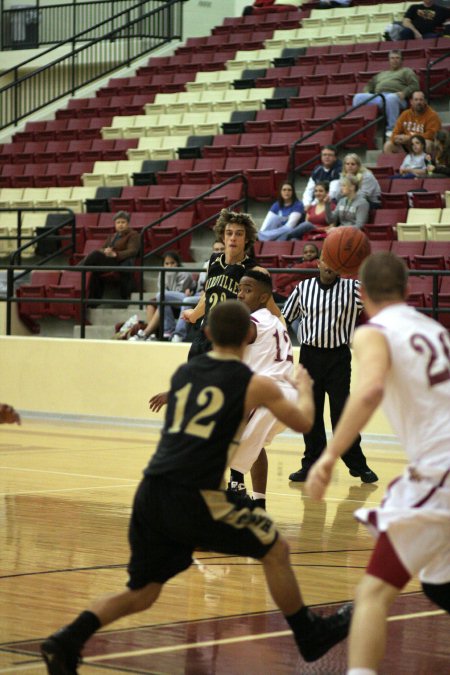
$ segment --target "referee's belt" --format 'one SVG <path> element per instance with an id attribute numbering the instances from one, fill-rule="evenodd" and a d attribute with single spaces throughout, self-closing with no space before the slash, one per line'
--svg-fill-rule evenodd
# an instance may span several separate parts
<path id="1" fill-rule="evenodd" d="M 310 345 L 306 343 L 301 343 L 300 346 L 301 349 L 306 348 L 306 349 L 315 350 L 326 352 L 329 352 L 339 350 L 349 349 L 349 344 L 345 343 L 341 345 L 332 347 L 320 347 L 312 345 Z"/>

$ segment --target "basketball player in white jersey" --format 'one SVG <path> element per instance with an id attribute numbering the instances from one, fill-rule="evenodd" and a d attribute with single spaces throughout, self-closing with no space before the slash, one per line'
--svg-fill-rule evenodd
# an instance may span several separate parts
<path id="1" fill-rule="evenodd" d="M 244 353 L 244 361 L 254 372 L 272 378 L 282 390 L 285 397 L 294 402 L 298 394 L 292 383 L 294 376 L 294 368 L 292 344 L 285 326 L 266 306 L 272 297 L 272 285 L 269 273 L 258 268 L 246 272 L 239 284 L 238 299 L 248 306 L 251 313 L 252 338 Z M 246 473 L 252 469 L 253 498 L 265 509 L 265 493 L 267 481 L 267 458 L 264 446 L 270 444 L 276 434 L 284 430 L 285 426 L 276 419 L 270 412 L 263 408 L 259 408 L 252 413 L 243 433 L 238 451 L 233 459 L 231 471 L 231 483 Z"/>
<path id="2" fill-rule="evenodd" d="M 413 575 L 419 574 L 425 594 L 445 611 L 450 612 L 450 338 L 443 326 L 406 305 L 407 290 L 407 270 L 403 262 L 392 254 L 383 252 L 372 255 L 363 264 L 360 271 L 364 304 L 371 321 L 355 332 L 354 349 L 359 365 L 359 382 L 349 398 L 332 440 L 309 473 L 306 487 L 312 497 L 319 499 L 323 497 L 335 463 L 381 403 L 407 454 L 409 463 L 403 475 L 390 484 L 380 508 L 356 510 L 356 518 L 367 524 L 378 539 L 364 577 L 357 590 L 349 644 L 349 675 L 375 675 L 385 650 L 386 619 L 390 605 Z"/>

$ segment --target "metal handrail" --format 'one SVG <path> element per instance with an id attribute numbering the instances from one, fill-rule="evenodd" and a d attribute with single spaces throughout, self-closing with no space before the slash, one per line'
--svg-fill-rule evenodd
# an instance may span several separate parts
<path id="1" fill-rule="evenodd" d="M 218 214 L 214 214 L 181 233 L 167 242 L 144 254 L 144 240 L 146 231 L 181 212 L 187 207 L 194 205 L 205 197 L 213 194 L 227 185 L 240 179 L 244 186 L 244 196 L 231 204 L 231 208 L 244 204 L 246 209 L 248 204 L 247 189 L 247 178 L 242 174 L 236 174 L 180 206 L 176 209 L 149 223 L 140 233 L 140 246 L 137 258 L 139 264 L 131 267 L 122 265 L 101 266 L 102 272 L 113 271 L 128 271 L 139 272 L 140 276 L 139 291 L 139 300 L 134 302 L 142 307 L 143 297 L 143 283 L 144 273 L 149 270 L 154 271 L 160 268 L 145 266 L 144 262 L 147 257 L 158 254 L 185 237 L 206 226 L 216 218 Z M 14 282 L 21 278 L 30 271 L 36 270 L 36 265 L 21 266 L 21 253 L 39 242 L 52 237 L 63 225 L 59 224 L 21 245 L 10 255 L 9 260 L 7 279 L 7 299 L 11 298 Z M 56 253 L 41 260 L 38 269 L 48 269 L 44 264 L 63 252 L 69 250 L 75 251 L 76 237 L 75 216 L 70 209 L 51 209 L 55 211 L 66 212 L 72 217 L 72 222 L 66 224 L 71 226 L 70 243 Z M 76 266 L 52 266 L 51 270 L 90 271 L 98 271 L 99 267 L 81 265 Z M 20 236 L 22 211 L 48 211 L 48 209 L 29 208 L 27 209 L 4 209 L 4 211 L 18 211 L 18 239 L 19 245 L 21 240 Z M 86 317 L 86 308 L 83 303 L 81 314 L 81 337 L 84 337 Z M 7 319 L 7 331 L 11 326 L 11 308 L 8 300 Z M 82 275 L 82 283 L 81 298 L 86 300 L 85 275 Z M 9 270 L 20 269 L 27 270 L 17 277 Z M 164 309 L 162 309 L 161 316 L 163 322 L 164 314 Z M 133 303 L 124 300 L 124 305 Z M 48 299 L 55 302 L 60 299 Z M 100 300 L 108 304 L 107 300 Z M 113 300 L 114 304 L 117 304 L 117 300 Z M 30 302 L 35 301 L 30 297 Z M 78 299 L 73 300 L 78 303 Z"/>
<path id="2" fill-rule="evenodd" d="M 425 94 L 428 99 L 430 94 L 433 90 L 437 89 L 447 82 L 450 82 L 450 76 L 443 80 L 430 87 L 430 81 L 431 69 L 438 63 L 450 57 L 450 50 L 448 53 L 432 61 L 429 61 L 427 64 L 425 76 Z"/>
<path id="3" fill-rule="evenodd" d="M 29 58 L 17 65 L 5 70 L 2 70 L 1 75 L 2 78 L 11 74 L 16 74 L 22 68 L 30 64 L 34 61 L 40 61 L 50 53 L 58 50 L 66 45 L 75 44 L 75 42 L 80 41 L 88 34 L 95 30 L 99 29 L 103 26 L 132 12 L 142 7 L 146 2 L 146 0 L 139 0 L 135 5 L 112 16 L 68 38 Z M 110 37 L 112 31 L 109 31 L 100 38 L 95 38 L 101 40 Z M 175 4 L 174 0 L 166 0 L 167 4 Z M 121 25 L 120 30 L 124 29 L 127 25 Z M 29 7 L 23 9 L 34 9 L 34 5 Z M 151 11 L 161 11 L 159 9 Z M 139 17 L 140 21 L 143 17 Z M 55 62 L 59 60 L 57 58 Z"/>
<path id="4" fill-rule="evenodd" d="M 76 0 L 54 4 L 49 4 L 38 0 L 32 5 L 15 6 L 4 8 L 5 0 L 0 0 L 0 15 L 3 26 L 0 36 L 0 49 L 20 49 L 32 47 L 36 48 L 46 44 L 54 45 L 66 40 L 77 39 L 76 36 L 82 31 L 76 27 L 85 25 L 94 27 L 105 17 L 120 13 L 124 7 L 133 12 L 133 8 L 127 7 L 129 0 Z M 12 23 L 13 19 L 19 22 L 19 31 L 22 27 L 22 36 L 15 36 Z M 26 27 L 33 25 L 32 35 L 27 35 Z M 167 0 L 153 0 L 154 6 L 161 4 Z M 142 0 L 134 0 L 137 4 L 135 8 L 139 11 Z M 23 63 L 28 63 L 36 57 L 32 57 Z M 9 37 L 7 33 L 8 25 L 10 28 Z"/>
<path id="5" fill-rule="evenodd" d="M 124 308 L 130 305 L 142 306 L 142 299 L 136 300 L 127 299 L 120 302 L 116 299 L 105 299 L 87 298 L 86 275 L 92 271 L 112 272 L 117 271 L 136 272 L 136 266 L 102 266 L 101 268 L 93 266 L 82 266 L 56 265 L 45 269 L 49 271 L 66 271 L 79 272 L 82 278 L 80 296 L 79 298 L 70 298 L 70 303 L 81 305 L 80 316 L 80 338 L 85 338 L 86 317 L 87 307 L 89 303 L 101 302 L 102 304 L 111 305 L 123 304 Z M 6 298 L 0 298 L 0 302 L 7 302 L 6 323 L 6 334 L 11 336 L 12 320 L 12 305 L 22 302 L 33 303 L 42 302 L 42 298 L 20 298 L 14 294 L 14 284 L 17 279 L 14 275 L 15 270 L 23 271 L 22 276 L 34 270 L 36 266 L 28 265 L 8 265 L 6 269 L 7 273 L 7 293 Z M 422 313 L 429 314 L 436 320 L 439 313 L 450 313 L 450 308 L 439 307 L 438 300 L 438 287 L 439 277 L 450 276 L 450 270 L 409 270 L 410 276 L 433 276 L 432 302 L 431 307 L 418 308 Z M 166 301 L 164 291 L 164 275 L 169 272 L 166 267 L 148 266 L 143 270 L 161 273 L 162 279 L 160 298 L 151 301 L 158 304 L 160 311 L 160 336 L 164 323 L 164 306 L 179 306 L 180 302 Z M 267 268 L 271 274 L 289 273 L 295 275 L 301 275 L 309 270 L 294 268 Z M 198 268 L 187 265 L 179 268 L 170 268 L 171 271 L 198 272 Z M 68 303 L 68 298 L 46 298 L 45 301 L 49 303 Z M 317 274 L 317 268 L 310 270 Z"/>
<path id="6" fill-rule="evenodd" d="M 121 65 L 129 65 L 131 61 L 174 39 L 180 39 L 182 35 L 182 4 L 185 0 L 168 0 L 160 7 L 141 14 L 138 18 L 126 20 L 126 16 L 130 17 L 132 11 L 145 5 L 146 0 L 114 16 L 41 53 L 39 59 L 66 45 L 72 45 L 72 51 L 23 76 L 19 76 L 19 69 L 33 62 L 33 58 L 2 73 L 2 77 L 11 75 L 14 80 L 0 89 L 0 107 L 10 113 L 6 122 L 0 123 L 0 130 L 12 124 L 16 125 L 23 118 L 70 94 L 118 68 L 117 60 L 109 61 L 96 70 L 90 67 L 88 75 L 76 82 L 76 71 L 77 61 L 83 53 L 87 53 L 100 43 L 107 42 L 109 46 L 116 41 L 126 40 L 126 52 L 121 61 Z M 70 66 L 70 76 L 67 85 L 63 80 L 57 93 L 52 96 L 43 96 L 42 101 L 35 102 L 24 110 L 20 109 L 21 90 L 35 79 L 37 90 L 43 86 L 42 79 L 46 73 L 51 78 L 51 69 L 62 65 Z M 166 35 L 146 35 L 145 43 L 135 41 L 138 48 L 135 53 L 131 51 L 130 41 L 134 39 L 132 28 L 142 22 L 167 16 L 165 23 Z M 75 47 L 75 42 L 92 31 L 114 21 L 122 21 L 121 25 L 107 32 L 101 38 L 87 39 L 81 47 Z M 178 26 L 174 20 L 174 11 L 180 7 Z M 50 91 L 54 86 L 54 82 L 49 80 L 48 85 Z"/>
<path id="7" fill-rule="evenodd" d="M 363 106 L 368 105 L 374 99 L 378 97 L 382 99 L 382 107 L 383 113 L 379 116 L 348 136 L 333 144 L 336 148 L 344 144 L 349 140 L 375 125 L 381 120 L 385 120 L 386 102 L 384 93 L 372 94 L 368 99 L 356 105 L 328 120 L 317 128 L 306 134 L 293 143 L 290 150 L 290 175 L 292 184 L 295 180 L 295 174 L 303 168 L 311 163 L 315 159 L 320 157 L 320 153 L 295 167 L 295 156 L 297 147 L 317 134 L 341 119 L 349 116 L 349 114 Z"/>

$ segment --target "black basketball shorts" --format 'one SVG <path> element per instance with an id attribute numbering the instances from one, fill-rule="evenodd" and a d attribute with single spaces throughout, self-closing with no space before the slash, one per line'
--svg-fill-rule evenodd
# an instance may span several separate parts
<path id="1" fill-rule="evenodd" d="M 129 530 L 131 555 L 128 567 L 129 577 L 128 586 L 132 589 L 139 589 L 151 582 L 163 583 L 191 565 L 193 551 L 197 548 L 260 559 L 269 551 L 277 539 L 278 533 L 273 522 L 264 510 L 258 507 L 241 507 L 228 501 L 225 491 L 207 490 L 202 491 L 175 484 L 162 476 L 146 476 L 140 484 L 135 496 Z"/>

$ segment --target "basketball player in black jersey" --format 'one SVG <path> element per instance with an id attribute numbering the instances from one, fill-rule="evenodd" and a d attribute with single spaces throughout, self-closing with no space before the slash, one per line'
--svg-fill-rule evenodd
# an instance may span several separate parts
<path id="1" fill-rule="evenodd" d="M 185 309 L 181 315 L 188 322 L 194 324 L 203 318 L 202 327 L 192 344 L 189 352 L 188 359 L 200 354 L 208 352 L 212 345 L 204 331 L 210 310 L 216 305 L 224 300 L 237 298 L 240 280 L 247 270 L 257 267 L 257 261 L 249 256 L 248 252 L 256 241 L 257 227 L 249 214 L 229 211 L 223 208 L 214 228 L 216 239 L 224 243 L 225 249 L 223 253 L 215 253 L 210 258 L 204 292 L 195 308 Z M 150 409 L 154 412 L 158 412 L 167 402 L 168 391 L 154 395 L 149 401 Z M 270 311 L 281 318 L 281 313 L 272 297 L 267 306 Z"/>
<path id="2" fill-rule="evenodd" d="M 192 360 L 178 369 L 172 379 L 165 422 L 156 452 L 146 469 L 135 497 L 129 532 L 131 549 L 128 589 L 116 595 L 97 600 L 72 623 L 51 636 L 40 647 L 50 675 L 74 675 L 85 642 L 100 628 L 121 617 L 148 609 L 157 599 L 165 582 L 190 566 L 194 549 L 200 547 L 225 553 L 253 557 L 261 561 L 272 597 L 284 614 L 292 630 L 301 654 L 308 661 L 316 660 L 348 634 L 351 611 L 348 605 L 326 618 L 318 616 L 304 606 L 290 563 L 288 545 L 264 510 L 257 507 L 240 507 L 228 500 L 222 487 L 224 473 L 238 445 L 241 432 L 250 410 L 259 406 L 266 406 L 286 425 L 300 433 L 311 427 L 314 416 L 311 378 L 300 366 L 297 378 L 299 397 L 296 405 L 285 399 L 276 384 L 266 377 L 255 375 L 241 361 L 250 330 L 249 311 L 240 301 L 221 302 L 212 310 L 207 330 L 213 342 L 213 351 Z"/>
<path id="3" fill-rule="evenodd" d="M 237 299 L 239 282 L 245 271 L 256 266 L 257 262 L 247 254 L 255 242 L 257 230 L 254 222 L 248 214 L 229 211 L 223 208 L 213 230 L 217 239 L 224 242 L 225 249 L 223 253 L 213 254 L 209 262 L 207 277 L 205 284 L 205 291 L 195 308 L 185 310 L 182 318 L 194 324 L 203 317 L 203 325 L 205 325 L 208 314 L 215 305 L 227 299 Z M 211 347 L 211 343 L 205 334 L 204 330 L 201 330 L 192 343 L 188 358 L 209 351 Z"/>

